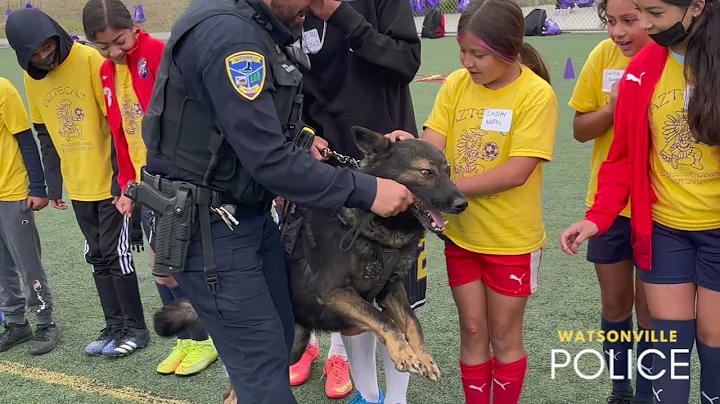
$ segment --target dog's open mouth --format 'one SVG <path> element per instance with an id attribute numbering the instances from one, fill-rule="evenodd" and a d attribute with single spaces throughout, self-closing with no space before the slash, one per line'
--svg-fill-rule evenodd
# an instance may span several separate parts
<path id="1" fill-rule="evenodd" d="M 424 227 L 433 232 L 439 234 L 445 230 L 445 225 L 446 223 L 442 216 L 441 212 L 433 207 L 423 203 L 419 198 L 415 197 L 411 209 Z"/>

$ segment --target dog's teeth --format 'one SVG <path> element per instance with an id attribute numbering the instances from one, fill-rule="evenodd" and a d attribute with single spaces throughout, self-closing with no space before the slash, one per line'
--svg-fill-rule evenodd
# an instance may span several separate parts
<path id="1" fill-rule="evenodd" d="M 445 220 L 444 223 L 444 225 L 447 225 L 449 222 L 449 220 Z"/>

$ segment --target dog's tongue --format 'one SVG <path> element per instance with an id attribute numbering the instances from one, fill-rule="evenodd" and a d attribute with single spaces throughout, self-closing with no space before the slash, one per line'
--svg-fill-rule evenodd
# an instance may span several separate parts
<path id="1" fill-rule="evenodd" d="M 444 220 L 441 213 L 437 210 L 429 207 L 428 212 L 431 216 L 434 222 L 439 228 L 443 228 L 444 226 Z"/>

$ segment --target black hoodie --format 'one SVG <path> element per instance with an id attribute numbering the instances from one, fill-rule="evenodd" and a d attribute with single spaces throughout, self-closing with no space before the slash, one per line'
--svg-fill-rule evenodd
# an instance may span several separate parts
<path id="1" fill-rule="evenodd" d="M 70 35 L 54 20 L 39 9 L 22 9 L 12 13 L 6 22 L 6 36 L 10 46 L 14 49 L 19 64 L 28 74 L 32 79 L 41 80 L 47 75 L 48 71 L 36 67 L 31 64 L 31 59 L 35 51 L 49 38 L 55 38 L 57 45 L 57 49 L 55 53 L 55 66 L 61 64 L 69 55 L 74 42 Z"/>
<path id="2" fill-rule="evenodd" d="M 353 126 L 363 126 L 378 132 L 386 133 L 396 129 L 402 129 L 417 136 L 417 129 L 409 87 L 420 66 L 421 47 L 410 4 L 407 0 L 356 0 L 350 3 L 342 3 L 326 24 L 316 16 L 308 14 L 305 19 L 303 46 L 310 56 L 311 70 L 305 74 L 304 87 L 305 99 L 304 118 L 308 125 L 316 129 L 318 135 L 326 139 L 333 150 L 357 158 L 362 157 L 349 128 Z M 309 43 L 314 38 L 315 44 Z"/>

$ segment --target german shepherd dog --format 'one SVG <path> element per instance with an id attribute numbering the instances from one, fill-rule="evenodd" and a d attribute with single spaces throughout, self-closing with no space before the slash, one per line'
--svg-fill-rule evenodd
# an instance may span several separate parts
<path id="1" fill-rule="evenodd" d="M 370 175 L 394 180 L 406 186 L 414 196 L 414 204 L 406 211 L 393 217 L 385 218 L 356 209 L 344 208 L 339 211 L 297 208 L 293 216 L 299 218 L 283 229 L 288 258 L 292 300 L 296 323 L 295 336 L 290 363 L 297 363 L 304 351 L 312 330 L 331 331 L 358 329 L 376 334 L 385 345 L 398 370 L 424 376 L 436 382 L 441 373 L 426 348 L 422 328 L 409 304 L 402 280 L 415 262 L 418 244 L 426 229 L 439 235 L 446 227 L 441 212 L 458 215 L 468 206 L 467 200 L 450 179 L 450 167 L 441 151 L 429 143 L 418 139 L 391 142 L 384 136 L 364 128 L 353 127 L 352 131 L 365 158 L 361 161 L 359 170 Z M 154 317 L 154 328 L 160 336 L 170 336 L 197 325 L 197 315 L 188 301 L 178 301 L 157 311 Z M 238 402 L 231 385 L 225 395 L 225 404 Z"/>

